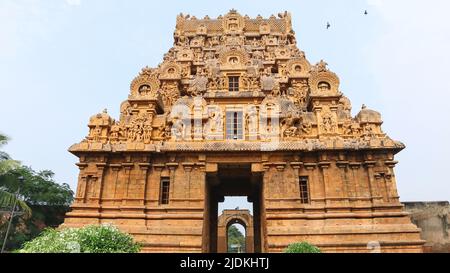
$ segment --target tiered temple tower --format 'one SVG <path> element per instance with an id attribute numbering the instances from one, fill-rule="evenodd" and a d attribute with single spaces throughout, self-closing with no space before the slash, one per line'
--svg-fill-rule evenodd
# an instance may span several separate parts
<path id="1" fill-rule="evenodd" d="M 88 136 L 81 142 L 70 147 L 70 152 L 79 157 L 80 172 L 75 200 L 63 226 L 73 227 L 89 224 L 111 223 L 130 233 L 144 245 L 144 252 L 218 252 L 218 204 L 226 196 L 246 196 L 253 205 L 251 233 L 255 244 L 250 248 L 256 252 L 279 252 L 292 242 L 306 241 L 316 245 L 324 251 L 339 252 L 421 252 L 424 241 L 420 240 L 420 231 L 410 220 L 399 201 L 393 168 L 396 164 L 394 157 L 405 145 L 388 137 L 381 129 L 382 119 L 378 112 L 364 108 L 352 118 L 350 101 L 340 92 L 338 76 L 329 70 L 324 60 L 312 66 L 297 46 L 289 12 L 265 19 L 260 16 L 253 19 L 232 11 L 213 20 L 207 16 L 203 19 L 181 14 L 177 18 L 173 47 L 164 55 L 162 63 L 156 68 L 144 68 L 131 84 L 128 99 L 121 103 L 119 120 L 112 119 L 105 111 L 90 118 Z"/>

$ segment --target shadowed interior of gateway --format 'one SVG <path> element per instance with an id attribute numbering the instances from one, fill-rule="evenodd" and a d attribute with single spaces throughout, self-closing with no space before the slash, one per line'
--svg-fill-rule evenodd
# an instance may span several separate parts
<path id="1" fill-rule="evenodd" d="M 207 251 L 212 253 L 221 252 L 227 252 L 226 238 L 228 227 L 235 223 L 241 224 L 246 230 L 246 236 L 247 242 L 250 236 L 252 246 L 247 246 L 246 252 L 261 253 L 261 237 L 262 233 L 261 226 L 261 205 L 262 193 L 261 188 L 262 177 L 251 172 L 251 164 L 219 164 L 217 175 L 207 177 L 207 193 L 209 206 L 208 219 L 209 226 L 207 228 Z M 249 226 L 238 217 L 231 220 L 226 227 L 224 231 L 218 233 L 218 203 L 225 201 L 225 196 L 246 196 L 248 201 L 252 203 L 253 207 L 253 226 Z M 254 234 L 254 238 L 248 234 Z"/>

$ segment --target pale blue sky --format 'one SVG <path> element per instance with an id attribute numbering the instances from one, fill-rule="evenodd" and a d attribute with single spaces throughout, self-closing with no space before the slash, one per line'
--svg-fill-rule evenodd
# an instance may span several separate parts
<path id="1" fill-rule="evenodd" d="M 385 122 L 383 129 L 393 138 L 404 142 L 408 147 L 396 157 L 401 162 L 396 169 L 397 179 L 401 200 L 449 200 L 450 186 L 447 176 L 447 156 L 450 151 L 450 116 L 447 105 L 450 95 L 450 84 L 448 80 L 450 28 L 447 18 L 450 2 L 446 0 L 349 0 L 343 1 L 327 0 L 305 1 L 167 1 L 160 2 L 150 1 L 74 0 L 0 0 L 0 131 L 13 138 L 5 150 L 15 158 L 36 169 L 50 169 L 54 171 L 59 182 L 66 182 L 75 190 L 78 170 L 75 165 L 77 158 L 66 151 L 70 145 L 83 139 L 87 133 L 87 123 L 90 116 L 106 108 L 113 117 L 118 118 L 120 103 L 127 98 L 131 81 L 144 65 L 155 66 L 162 60 L 163 54 L 171 47 L 176 15 L 182 12 L 201 17 L 205 16 L 216 17 L 234 8 L 241 13 L 254 17 L 260 14 L 265 17 L 287 10 L 291 12 L 299 47 L 306 52 L 307 58 L 313 63 L 323 59 L 329 63 L 329 67 L 340 76 L 342 92 L 352 101 L 354 115 L 359 110 L 362 103 L 382 113 Z M 324 29 L 328 20 L 332 25 L 329 30 Z M 365 8 L 369 13 L 368 17 L 363 15 Z M 232 202 L 230 209 L 235 207 L 236 202 Z"/>

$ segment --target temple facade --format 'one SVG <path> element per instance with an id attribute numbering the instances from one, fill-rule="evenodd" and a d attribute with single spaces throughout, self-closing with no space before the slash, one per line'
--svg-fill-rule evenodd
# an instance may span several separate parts
<path id="1" fill-rule="evenodd" d="M 64 226 L 77 227 L 89 224 L 111 223 L 130 233 L 143 245 L 143 252 L 217 252 L 223 249 L 219 228 L 218 205 L 227 196 L 245 196 L 253 205 L 251 226 L 252 246 L 248 248 L 255 252 L 281 252 L 291 243 L 305 241 L 315 245 L 325 252 L 421 252 L 424 241 L 420 239 L 420 230 L 411 221 L 399 200 L 394 173 L 395 155 L 405 147 L 402 143 L 391 139 L 381 129 L 381 114 L 364 106 L 356 116 L 352 117 L 350 100 L 341 93 L 338 76 L 329 69 L 323 60 L 312 66 L 297 45 L 290 14 L 286 12 L 267 18 L 242 16 L 235 9 L 226 14 L 215 19 L 207 17 L 202 19 L 181 14 L 177 17 L 173 44 L 157 68 L 144 68 L 131 83 L 129 96 L 120 106 L 120 116 L 116 121 L 105 112 L 92 116 L 89 121 L 89 134 L 84 140 L 70 147 L 70 152 L 79 158 L 78 188 L 71 212 L 67 214 Z"/>

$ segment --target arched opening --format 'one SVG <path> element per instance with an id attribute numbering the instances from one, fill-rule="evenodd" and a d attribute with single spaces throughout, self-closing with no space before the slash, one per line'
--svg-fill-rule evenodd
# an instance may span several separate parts
<path id="1" fill-rule="evenodd" d="M 261 208 L 261 176 L 251 173 L 250 165 L 242 164 L 223 163 L 218 166 L 218 172 L 208 177 L 207 187 L 209 211 L 207 213 L 207 237 L 205 241 L 205 245 L 204 252 L 223 253 L 229 252 L 228 246 L 229 238 L 228 234 L 235 224 L 240 224 L 236 226 L 241 232 L 245 240 L 245 246 L 241 242 L 239 251 L 237 246 L 231 247 L 230 251 L 250 253 L 258 253 L 262 252 Z"/>
<path id="2" fill-rule="evenodd" d="M 326 91 L 331 90 L 331 86 L 328 82 L 322 81 L 320 83 L 319 81 L 318 88 L 321 91 Z"/>
<path id="3" fill-rule="evenodd" d="M 227 252 L 230 253 L 246 253 L 247 246 L 246 245 L 247 234 L 246 232 L 247 228 L 243 222 L 237 219 L 235 219 L 230 221 L 227 227 Z"/>

